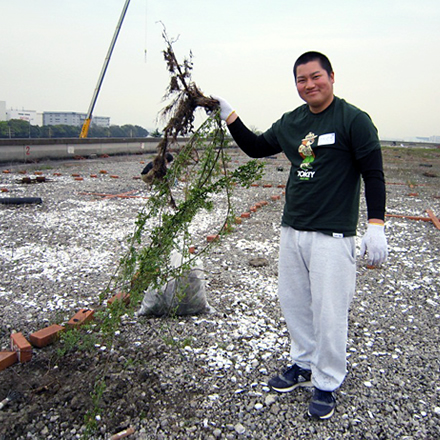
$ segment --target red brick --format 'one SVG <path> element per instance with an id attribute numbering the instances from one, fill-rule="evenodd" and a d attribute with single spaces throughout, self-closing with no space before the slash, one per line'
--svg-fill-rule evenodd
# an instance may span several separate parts
<path id="1" fill-rule="evenodd" d="M 32 356 L 32 347 L 26 339 L 21 332 L 11 334 L 11 350 L 15 350 L 17 354 L 18 360 L 19 362 L 23 363 L 31 360 Z"/>
<path id="2" fill-rule="evenodd" d="M 264 183 L 263 188 L 271 188 L 272 186 L 272 184 L 265 184 Z"/>
<path id="3" fill-rule="evenodd" d="M 0 371 L 3 370 L 12 365 L 18 361 L 18 357 L 16 351 L 1 351 L 0 354 Z"/>
<path id="4" fill-rule="evenodd" d="M 260 205 L 264 206 L 268 205 L 268 202 L 266 201 L 261 201 L 257 203 L 262 204 Z"/>
<path id="5" fill-rule="evenodd" d="M 116 301 L 121 301 L 128 305 L 130 301 L 130 294 L 126 292 L 119 292 L 107 301 L 107 302 L 109 306 L 115 302 Z"/>
<path id="6" fill-rule="evenodd" d="M 190 246 L 189 248 L 189 252 L 190 254 L 194 254 L 196 250 L 195 246 Z"/>
<path id="7" fill-rule="evenodd" d="M 211 242 L 215 241 L 219 239 L 219 235 L 208 235 L 207 237 L 207 241 L 210 242 Z"/>
<path id="8" fill-rule="evenodd" d="M 94 310 L 90 309 L 81 309 L 68 321 L 67 326 L 71 328 L 73 328 L 78 327 L 92 320 L 93 318 Z"/>
<path id="9" fill-rule="evenodd" d="M 271 198 L 273 201 L 279 200 L 281 197 L 278 195 L 272 195 Z"/>
<path id="10" fill-rule="evenodd" d="M 250 218 L 251 214 L 248 212 L 244 212 L 246 213 L 242 213 L 240 217 L 243 218 Z"/>
<path id="11" fill-rule="evenodd" d="M 98 177 L 97 174 L 91 174 L 90 177 L 93 178 L 97 178 Z"/>
<path id="12" fill-rule="evenodd" d="M 50 326 L 32 333 L 29 338 L 32 345 L 41 348 L 46 346 L 54 342 L 58 336 L 61 331 L 64 331 L 64 327 L 60 325 L 55 324 Z"/>
<path id="13" fill-rule="evenodd" d="M 258 207 L 254 206 L 250 208 L 251 213 L 252 212 L 256 212 L 257 210 L 257 208 Z"/>
<path id="14" fill-rule="evenodd" d="M 239 217 L 235 217 L 235 222 L 236 224 L 240 224 L 242 223 L 242 219 Z"/>
<path id="15" fill-rule="evenodd" d="M 110 175 L 110 178 L 116 179 L 120 177 L 117 175 Z"/>

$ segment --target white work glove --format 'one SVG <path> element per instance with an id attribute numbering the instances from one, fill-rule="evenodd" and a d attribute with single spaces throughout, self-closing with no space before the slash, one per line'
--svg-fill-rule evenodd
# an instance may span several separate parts
<path id="1" fill-rule="evenodd" d="M 220 109 L 220 118 L 224 121 L 226 121 L 229 117 L 235 111 L 227 101 L 220 97 L 219 96 L 211 95 L 212 98 L 218 101 Z"/>
<path id="2" fill-rule="evenodd" d="M 367 259 L 367 263 L 372 266 L 378 266 L 385 262 L 387 258 L 388 254 L 387 240 L 385 234 L 384 229 L 384 225 L 376 224 L 368 224 L 367 230 L 361 242 L 360 254 L 362 258 L 367 252 L 368 256 Z"/>

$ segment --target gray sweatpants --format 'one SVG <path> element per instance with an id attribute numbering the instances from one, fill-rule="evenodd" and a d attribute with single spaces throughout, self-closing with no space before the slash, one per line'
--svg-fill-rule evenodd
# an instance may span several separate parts
<path id="1" fill-rule="evenodd" d="M 328 391 L 333 391 L 341 385 L 346 374 L 346 347 L 348 327 L 348 309 L 354 294 L 356 277 L 355 250 L 355 237 L 336 238 L 317 232 L 299 231 L 283 226 L 281 232 L 279 262 L 279 279 L 278 290 L 281 307 L 291 337 L 291 356 L 293 361 L 301 367 L 312 371 L 312 382 L 315 387 Z"/>

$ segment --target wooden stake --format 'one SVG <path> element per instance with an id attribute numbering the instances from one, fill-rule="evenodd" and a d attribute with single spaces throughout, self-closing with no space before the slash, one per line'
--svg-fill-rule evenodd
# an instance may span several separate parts
<path id="1" fill-rule="evenodd" d="M 440 223 L 439 219 L 435 216 L 432 210 L 428 209 L 426 211 L 433 223 L 436 227 L 436 228 L 440 230 Z"/>

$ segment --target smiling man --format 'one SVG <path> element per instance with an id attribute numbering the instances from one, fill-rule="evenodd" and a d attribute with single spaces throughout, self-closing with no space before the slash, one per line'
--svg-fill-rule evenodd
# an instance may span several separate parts
<path id="1" fill-rule="evenodd" d="M 300 64 L 294 67 L 294 73 L 296 80 L 297 89 L 300 96 L 308 105 L 311 112 L 316 114 L 321 112 L 327 108 L 332 103 L 334 95 L 333 94 L 334 74 L 331 70 L 331 66 L 327 66 L 330 72 L 325 68 L 321 66 L 320 62 L 316 60 L 317 61 L 311 61 L 305 64 Z"/>
<path id="2" fill-rule="evenodd" d="M 348 327 L 348 310 L 355 291 L 356 261 L 355 238 L 359 212 L 361 177 L 364 181 L 368 221 L 368 227 L 361 244 L 361 256 L 367 255 L 368 265 L 380 265 L 387 259 L 387 240 L 384 232 L 385 188 L 381 150 L 376 128 L 366 113 L 334 95 L 333 88 L 335 77 L 329 58 L 318 52 L 307 52 L 298 58 L 293 68 L 297 91 L 305 104 L 285 114 L 261 135 L 256 135 L 246 127 L 228 102 L 218 97 L 222 119 L 226 121 L 230 132 L 241 149 L 252 158 L 260 158 L 284 152 L 291 164 L 282 219 L 280 242 L 278 291 L 281 307 L 290 335 L 292 365 L 269 381 L 269 385 L 278 392 L 288 392 L 302 386 L 314 386 L 314 392 L 307 411 L 310 416 L 321 419 L 328 419 L 334 414 L 336 403 L 334 391 L 341 386 L 346 374 L 346 347 Z"/>

